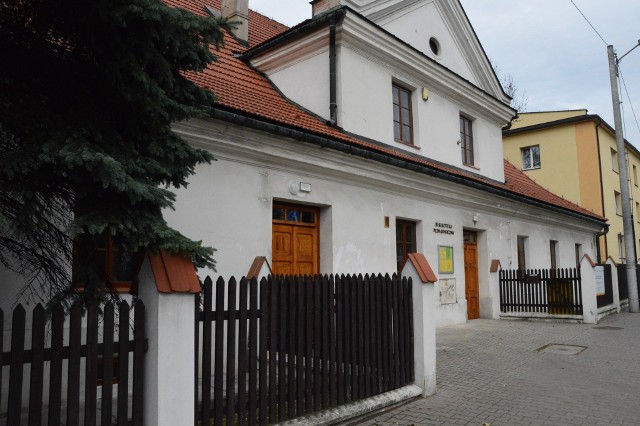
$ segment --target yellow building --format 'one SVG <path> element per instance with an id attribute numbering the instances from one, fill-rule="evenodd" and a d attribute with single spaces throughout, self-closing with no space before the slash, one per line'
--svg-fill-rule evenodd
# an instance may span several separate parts
<path id="1" fill-rule="evenodd" d="M 608 218 L 610 227 L 607 234 L 599 238 L 599 256 L 602 261 L 610 256 L 618 263 L 624 259 L 623 225 L 615 130 L 598 115 L 588 114 L 588 110 L 557 111 L 522 113 L 513 123 L 511 129 L 503 131 L 504 157 L 520 168 L 538 183 L 555 193 L 589 210 Z M 640 189 L 638 185 L 638 170 L 640 166 L 640 151 L 625 140 L 631 202 L 635 234 L 634 238 L 637 254 L 639 250 L 640 222 Z"/>

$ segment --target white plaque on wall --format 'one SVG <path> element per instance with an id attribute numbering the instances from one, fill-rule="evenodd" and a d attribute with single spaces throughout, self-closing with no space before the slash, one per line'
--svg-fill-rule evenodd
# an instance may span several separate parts
<path id="1" fill-rule="evenodd" d="M 456 293 L 456 279 L 439 279 L 440 289 L 440 304 L 453 304 L 457 302 Z"/>
<path id="2" fill-rule="evenodd" d="M 606 291 L 605 286 L 605 277 L 604 266 L 596 266 L 595 269 L 595 283 L 596 295 L 598 295 L 596 296 L 605 295 Z"/>

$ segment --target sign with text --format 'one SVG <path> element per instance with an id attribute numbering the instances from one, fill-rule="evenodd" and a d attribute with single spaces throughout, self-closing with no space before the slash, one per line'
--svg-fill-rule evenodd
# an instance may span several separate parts
<path id="1" fill-rule="evenodd" d="M 439 271 L 439 273 L 444 274 L 454 274 L 453 251 L 453 247 L 449 246 L 438 246 Z"/>
<path id="2" fill-rule="evenodd" d="M 449 224 L 437 222 L 436 222 L 433 229 L 433 232 L 439 234 L 454 235 L 453 225 Z"/>
<path id="3" fill-rule="evenodd" d="M 597 296 L 601 296 L 606 294 L 605 285 L 605 275 L 604 266 L 596 266 L 595 269 L 595 284 L 596 294 Z"/>

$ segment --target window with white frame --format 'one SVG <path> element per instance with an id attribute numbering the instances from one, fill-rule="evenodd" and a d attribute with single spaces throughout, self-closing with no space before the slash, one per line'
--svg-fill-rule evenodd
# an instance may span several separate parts
<path id="1" fill-rule="evenodd" d="M 541 167 L 540 154 L 540 149 L 539 145 L 526 147 L 521 149 L 522 157 L 522 169 L 525 170 L 536 169 Z"/>

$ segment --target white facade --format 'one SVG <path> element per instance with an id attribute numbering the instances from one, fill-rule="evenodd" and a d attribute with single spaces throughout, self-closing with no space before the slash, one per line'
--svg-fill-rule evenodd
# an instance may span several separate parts
<path id="1" fill-rule="evenodd" d="M 396 273 L 396 248 L 395 219 L 417 221 L 417 251 L 424 254 L 439 278 L 435 286 L 438 325 L 462 323 L 467 320 L 463 242 L 463 229 L 478 232 L 478 270 L 481 317 L 492 317 L 492 304 L 499 296 L 490 286 L 490 262 L 497 258 L 504 269 L 517 268 L 517 235 L 528 237 L 527 266 L 531 268 L 550 268 L 549 240 L 559 241 L 559 267 L 575 267 L 575 244 L 581 244 L 585 253 L 594 254 L 593 236 L 600 226 L 591 222 L 571 219 L 565 215 L 433 177 L 288 139 L 214 120 L 194 120 L 175 127 L 177 132 L 195 146 L 209 150 L 219 160 L 198 169 L 188 188 L 179 192 L 174 211 L 166 211 L 167 222 L 186 235 L 216 248 L 217 272 L 199 271 L 202 279 L 206 274 L 239 277 L 246 275 L 254 258 L 260 255 L 272 260 L 271 208 L 274 200 L 320 207 L 320 273 Z M 438 274 L 438 249 L 440 245 L 454 247 L 454 274 Z M 440 304 L 439 286 L 442 280 L 455 280 L 455 304 Z M 437 222 L 451 225 L 452 235 L 433 232 Z M 301 182 L 311 184 L 310 193 L 291 191 Z M 385 217 L 389 218 L 390 226 L 385 228 Z"/>

